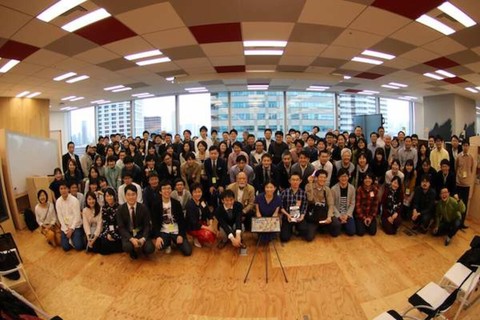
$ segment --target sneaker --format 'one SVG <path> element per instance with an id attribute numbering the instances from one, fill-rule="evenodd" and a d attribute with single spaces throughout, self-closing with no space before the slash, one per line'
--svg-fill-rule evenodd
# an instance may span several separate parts
<path id="1" fill-rule="evenodd" d="M 448 246 L 450 244 L 451 240 L 451 239 L 448 235 L 445 240 L 445 246 Z"/>
<path id="2" fill-rule="evenodd" d="M 172 250 L 171 246 L 169 246 L 165 248 L 165 252 L 166 254 L 170 254 Z"/>
<path id="3" fill-rule="evenodd" d="M 218 250 L 219 249 L 223 249 L 227 244 L 227 241 L 222 240 L 221 239 L 217 245 Z"/>
<path id="4" fill-rule="evenodd" d="M 197 238 L 194 238 L 193 243 L 195 247 L 201 248 L 202 246 L 202 245 Z"/>

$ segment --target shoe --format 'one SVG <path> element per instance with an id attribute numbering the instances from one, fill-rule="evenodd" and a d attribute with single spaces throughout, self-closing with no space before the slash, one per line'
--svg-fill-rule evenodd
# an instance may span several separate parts
<path id="1" fill-rule="evenodd" d="M 193 243 L 195 247 L 201 248 L 202 246 L 202 245 L 197 238 L 194 238 Z"/>
<path id="2" fill-rule="evenodd" d="M 226 246 L 227 242 L 227 241 L 220 240 L 218 244 L 217 243 L 217 248 L 220 249 L 222 249 Z"/>
<path id="3" fill-rule="evenodd" d="M 172 250 L 171 246 L 169 246 L 165 248 L 165 252 L 166 254 L 170 254 Z"/>
<path id="4" fill-rule="evenodd" d="M 131 251 L 130 253 L 130 257 L 133 261 L 134 260 L 138 259 L 138 253 L 135 251 Z"/>
<path id="5" fill-rule="evenodd" d="M 451 240 L 451 239 L 448 235 L 445 240 L 445 246 L 448 246 L 450 244 Z"/>
<path id="6" fill-rule="evenodd" d="M 468 229 L 469 227 L 464 224 L 462 224 L 459 228 L 463 230 L 464 229 Z"/>
<path id="7" fill-rule="evenodd" d="M 412 230 L 418 230 L 419 226 L 415 224 L 412 226 Z"/>

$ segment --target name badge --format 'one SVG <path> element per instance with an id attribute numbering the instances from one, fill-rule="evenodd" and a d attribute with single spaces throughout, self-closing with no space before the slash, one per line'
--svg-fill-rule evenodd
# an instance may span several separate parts
<path id="1" fill-rule="evenodd" d="M 173 224 L 169 224 L 168 227 L 169 232 L 173 232 L 175 229 L 175 228 Z"/>
<path id="2" fill-rule="evenodd" d="M 462 173 L 462 178 L 467 178 L 467 173 L 468 172 L 464 171 Z"/>
<path id="3" fill-rule="evenodd" d="M 405 194 L 408 195 L 410 195 L 410 189 L 408 188 L 405 189 Z"/>
<path id="4" fill-rule="evenodd" d="M 139 232 L 139 230 L 140 229 L 136 228 L 132 230 L 133 237 L 136 237 Z"/>
<path id="5" fill-rule="evenodd" d="M 373 198 L 374 198 L 375 195 L 373 191 L 370 191 L 370 197 Z"/>
<path id="6" fill-rule="evenodd" d="M 109 228 L 108 226 L 109 231 L 114 231 L 114 225 L 109 225 Z"/>
<path id="7" fill-rule="evenodd" d="M 206 206 L 206 204 L 203 200 L 201 203 L 202 208 L 205 208 Z"/>
<path id="8" fill-rule="evenodd" d="M 216 177 L 212 177 L 212 184 L 216 184 L 217 182 L 217 178 Z"/>

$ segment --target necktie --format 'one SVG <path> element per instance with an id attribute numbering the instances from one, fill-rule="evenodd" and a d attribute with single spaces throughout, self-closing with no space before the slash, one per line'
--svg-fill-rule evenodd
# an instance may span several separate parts
<path id="1" fill-rule="evenodd" d="M 135 210 L 133 206 L 130 207 L 131 217 L 133 229 L 137 228 L 136 227 L 136 217 Z"/>
<path id="2" fill-rule="evenodd" d="M 229 221 L 230 220 L 232 220 L 233 216 L 233 209 L 227 209 L 227 213 Z"/>
<path id="3" fill-rule="evenodd" d="M 212 171 L 213 177 L 217 177 L 217 171 L 216 173 L 217 167 L 216 168 L 216 163 L 215 159 L 212 163 Z"/>

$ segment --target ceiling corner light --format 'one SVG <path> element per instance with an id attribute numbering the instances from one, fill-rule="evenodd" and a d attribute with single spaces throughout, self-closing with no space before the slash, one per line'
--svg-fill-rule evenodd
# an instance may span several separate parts
<path id="1" fill-rule="evenodd" d="M 38 15 L 37 18 L 45 22 L 49 22 L 67 11 L 73 8 L 86 1 L 87 0 L 61 0 L 48 8 Z"/>
<path id="2" fill-rule="evenodd" d="M 124 56 L 124 58 L 131 61 L 134 60 L 150 57 L 160 55 L 162 55 L 162 53 L 160 50 L 156 49 L 154 50 L 153 50 L 142 52 L 137 53 Z"/>
<path id="3" fill-rule="evenodd" d="M 284 51 L 282 50 L 270 50 L 266 49 L 256 50 L 250 49 L 248 50 L 244 50 L 244 55 L 283 55 Z"/>
<path id="4" fill-rule="evenodd" d="M 33 98 L 43 93 L 41 92 L 33 92 L 26 96 L 26 98 Z"/>
<path id="5" fill-rule="evenodd" d="M 115 93 L 119 92 L 122 92 L 132 90 L 132 88 L 130 87 L 122 87 L 124 88 L 121 88 L 117 89 L 111 91 Z"/>
<path id="6" fill-rule="evenodd" d="M 448 78 L 452 78 L 456 77 L 456 75 L 446 71 L 442 70 L 436 70 L 438 71 L 434 71 L 437 73 Z"/>
<path id="7" fill-rule="evenodd" d="M 73 32 L 86 26 L 111 16 L 112 15 L 105 10 L 106 9 L 101 8 L 99 9 L 89 13 L 62 26 L 62 30 L 63 29 L 69 32 Z"/>
<path id="8" fill-rule="evenodd" d="M 392 89 L 400 89 L 400 87 L 396 86 L 394 86 L 389 84 L 387 85 L 381 85 L 381 87 Z"/>
<path id="9" fill-rule="evenodd" d="M 82 100 L 85 98 L 83 97 L 74 97 L 76 98 L 71 98 L 70 101 L 72 102 Z"/>
<path id="10" fill-rule="evenodd" d="M 425 25 L 445 35 L 449 35 L 455 33 L 455 30 L 439 21 L 425 14 L 416 19 L 416 21 Z"/>
<path id="11" fill-rule="evenodd" d="M 245 47 L 279 47 L 283 48 L 287 46 L 287 41 L 267 40 L 251 40 L 249 41 L 243 41 L 244 48 Z"/>
<path id="12" fill-rule="evenodd" d="M 478 93 L 479 91 L 473 88 L 469 87 L 468 87 L 464 89 L 473 93 Z"/>
<path id="13" fill-rule="evenodd" d="M 389 85 L 403 88 L 408 87 L 408 85 L 400 83 L 394 82 L 390 82 Z"/>
<path id="14" fill-rule="evenodd" d="M 86 75 L 81 75 L 83 76 L 77 76 L 79 77 L 72 78 L 66 81 L 68 83 L 75 83 L 90 78 L 90 77 Z"/>
<path id="15" fill-rule="evenodd" d="M 15 66 L 21 61 L 18 60 L 12 59 L 0 68 L 0 73 L 5 73 L 7 72 Z"/>
<path id="16" fill-rule="evenodd" d="M 16 95 L 17 98 L 20 98 L 25 96 L 31 93 L 28 91 L 24 91 Z"/>
<path id="17" fill-rule="evenodd" d="M 360 57 L 354 57 L 353 56 L 352 61 L 358 62 L 371 64 L 378 65 L 383 64 L 383 61 L 372 59 Z"/>
<path id="18" fill-rule="evenodd" d="M 424 73 L 424 76 L 432 78 L 438 80 L 442 80 L 445 78 L 432 73 Z"/>
<path id="19" fill-rule="evenodd" d="M 163 57 L 161 58 L 151 59 L 149 60 L 139 61 L 135 63 L 139 66 L 151 65 L 154 64 L 169 62 L 171 61 L 171 59 L 167 57 Z"/>
<path id="20" fill-rule="evenodd" d="M 445 13 L 459 22 L 467 28 L 472 26 L 476 24 L 476 22 L 470 17 L 465 13 L 451 3 L 447 1 L 438 7 L 438 9 Z"/>
<path id="21" fill-rule="evenodd" d="M 52 79 L 55 81 L 61 81 L 66 79 L 77 75 L 77 73 L 73 72 L 70 72 L 63 74 Z"/>
<path id="22" fill-rule="evenodd" d="M 117 86 L 113 86 L 104 88 L 104 91 L 109 91 L 122 88 L 126 87 L 123 85 L 115 85 Z"/>
<path id="23" fill-rule="evenodd" d="M 379 52 L 371 50 L 364 50 L 362 53 L 362 55 L 372 56 L 373 57 L 389 60 L 391 60 L 395 58 L 395 56 L 390 54 Z"/>

